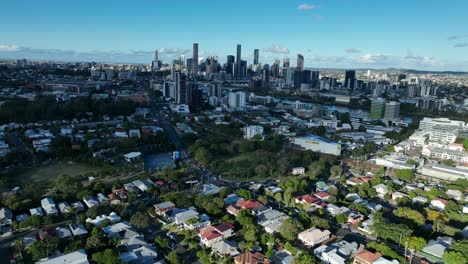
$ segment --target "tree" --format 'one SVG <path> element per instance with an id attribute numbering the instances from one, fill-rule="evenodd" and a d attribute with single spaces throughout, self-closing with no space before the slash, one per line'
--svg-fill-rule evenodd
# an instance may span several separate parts
<path id="1" fill-rule="evenodd" d="M 298 221 L 293 220 L 292 218 L 288 218 L 280 225 L 279 230 L 280 235 L 285 239 L 289 241 L 293 241 L 297 236 L 303 229 L 303 228 L 302 224 Z"/>
<path id="2" fill-rule="evenodd" d="M 457 251 L 463 254 L 468 260 L 468 240 L 460 240 L 462 241 L 457 241 L 451 244 L 450 249 L 452 251 Z"/>
<path id="3" fill-rule="evenodd" d="M 131 225 L 138 229 L 142 230 L 148 228 L 149 225 L 151 220 L 148 214 L 140 212 L 136 212 L 130 219 L 130 225 Z"/>
<path id="4" fill-rule="evenodd" d="M 452 264 L 467 263 L 467 259 L 462 253 L 455 251 L 448 251 L 450 252 L 445 252 L 443 255 L 443 259 L 446 264 Z"/>
<path id="5" fill-rule="evenodd" d="M 250 191 L 249 191 L 245 189 L 241 189 L 236 192 L 237 194 L 238 195 L 246 200 L 248 200 L 252 198 L 251 195 Z"/>
<path id="6" fill-rule="evenodd" d="M 302 252 L 298 254 L 293 258 L 292 264 L 313 264 L 318 263 L 314 257 L 306 253 Z"/>
<path id="7" fill-rule="evenodd" d="M 337 177 L 335 178 L 341 177 L 341 176 L 343 172 L 343 170 L 341 166 L 337 165 L 330 167 L 330 169 L 331 177 L 333 178 Z"/>
<path id="8" fill-rule="evenodd" d="M 395 172 L 394 176 L 398 178 L 406 181 L 410 181 L 414 179 L 416 177 L 411 169 L 397 169 Z"/>
<path id="9" fill-rule="evenodd" d="M 174 251 L 173 251 L 169 253 L 166 258 L 169 263 L 172 264 L 178 264 L 182 263 L 182 261 L 179 255 Z"/>
<path id="10" fill-rule="evenodd" d="M 319 161 L 315 161 L 309 165 L 309 170 L 308 174 L 311 179 L 315 179 L 322 175 L 322 174 L 325 169 L 325 167 L 323 163 Z"/>
<path id="11" fill-rule="evenodd" d="M 337 223 L 343 224 L 344 223 L 347 221 L 347 218 L 345 214 L 339 213 L 341 214 L 336 215 L 336 219 Z"/>
<path id="12" fill-rule="evenodd" d="M 422 226 L 425 222 L 425 218 L 422 214 L 417 211 L 407 207 L 399 207 L 393 211 L 394 215 L 400 217 L 410 220 L 410 222 L 417 225 L 418 226 Z"/>
<path id="13" fill-rule="evenodd" d="M 159 247 L 160 248 L 166 248 L 169 243 L 169 240 L 167 238 L 163 238 L 163 237 L 158 236 L 155 238 L 155 242 Z"/>
<path id="14" fill-rule="evenodd" d="M 100 264 L 107 264 L 122 263 L 119 258 L 118 254 L 117 253 L 114 249 L 106 249 L 106 250 L 99 252 L 95 253 L 92 255 L 92 259 L 95 263 Z"/>
<path id="15" fill-rule="evenodd" d="M 425 239 L 420 237 L 412 236 L 408 237 L 406 237 L 402 239 L 402 242 L 403 244 L 408 243 L 408 248 L 412 249 L 417 251 L 423 249 L 427 243 Z"/>

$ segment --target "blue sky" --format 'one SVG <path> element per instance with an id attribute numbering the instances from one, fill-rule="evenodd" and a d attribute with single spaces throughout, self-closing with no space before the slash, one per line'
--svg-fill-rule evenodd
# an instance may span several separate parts
<path id="1" fill-rule="evenodd" d="M 150 62 L 154 49 L 159 49 L 163 60 L 168 62 L 183 52 L 190 58 L 192 43 L 199 42 L 201 56 L 217 55 L 223 63 L 227 55 L 235 53 L 236 44 L 242 44 L 243 52 L 242 57 L 252 63 L 253 48 L 260 49 L 261 62 L 271 64 L 275 58 L 290 57 L 294 63 L 297 52 L 305 55 L 305 65 L 310 67 L 368 68 L 400 67 L 433 70 L 468 70 L 468 1 L 464 0 L 304 0 L 178 0 L 164 1 L 156 0 L 110 1 L 18 0 L 1 2 L 0 15 L 0 58 L 24 58 L 81 61 L 128 62 Z"/>

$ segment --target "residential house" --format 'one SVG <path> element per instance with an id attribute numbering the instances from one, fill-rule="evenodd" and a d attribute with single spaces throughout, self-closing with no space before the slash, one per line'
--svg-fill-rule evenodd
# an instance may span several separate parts
<path id="1" fill-rule="evenodd" d="M 279 228 L 284 221 L 289 218 L 289 217 L 282 212 L 275 210 L 269 210 L 261 214 L 257 215 L 257 223 L 263 227 L 267 233 L 273 233 L 278 232 Z"/>
<path id="2" fill-rule="evenodd" d="M 138 129 L 130 129 L 128 133 L 130 138 L 140 138 L 141 136 L 140 130 Z"/>
<path id="3" fill-rule="evenodd" d="M 102 221 L 108 220 L 112 223 L 116 223 L 121 221 L 121 217 L 116 214 L 115 212 L 112 212 L 108 215 L 104 215 L 104 214 L 93 219 L 89 218 L 86 219 L 86 222 L 94 225 L 97 226 L 101 225 L 104 222 Z"/>
<path id="4" fill-rule="evenodd" d="M 58 209 L 62 215 L 63 214 L 70 213 L 72 208 L 68 202 L 61 202 L 57 204 Z"/>
<path id="5" fill-rule="evenodd" d="M 436 260 L 441 260 L 443 256 L 443 254 L 447 251 L 454 240 L 453 238 L 445 236 L 446 237 L 439 237 L 435 240 L 429 241 L 427 245 L 421 250 L 422 252 L 430 255 L 431 256 L 436 258 Z"/>
<path id="6" fill-rule="evenodd" d="M 84 226 L 83 224 L 79 223 L 73 223 L 69 225 L 69 227 L 73 235 L 74 236 L 78 236 L 87 234 L 88 232 Z"/>
<path id="7" fill-rule="evenodd" d="M 209 226 L 199 230 L 199 236 L 201 240 L 201 244 L 202 243 L 207 247 L 211 247 L 212 244 L 223 240 L 223 235 L 214 228 L 216 227 L 210 226 Z"/>
<path id="8" fill-rule="evenodd" d="M 57 236 L 59 239 L 68 238 L 72 236 L 71 230 L 67 227 L 56 227 L 55 232 Z"/>
<path id="9" fill-rule="evenodd" d="M 413 198 L 412 201 L 413 205 L 415 203 L 423 204 L 426 204 L 428 201 L 429 200 L 425 197 L 421 196 L 417 196 Z"/>
<path id="10" fill-rule="evenodd" d="M 157 204 L 154 205 L 156 215 L 163 215 L 168 211 L 174 209 L 176 207 L 175 204 L 169 201 L 167 202 L 165 202 Z"/>
<path id="11" fill-rule="evenodd" d="M 72 208 L 73 208 L 78 212 L 82 211 L 84 210 L 84 206 L 82 202 L 78 201 L 76 202 L 71 204 Z"/>
<path id="12" fill-rule="evenodd" d="M 331 195 L 327 192 L 326 192 L 320 191 L 322 192 L 318 192 L 313 195 L 322 201 L 327 201 Z"/>
<path id="13" fill-rule="evenodd" d="M 213 184 L 205 184 L 201 186 L 200 189 L 201 194 L 206 196 L 207 195 L 212 195 L 216 194 L 220 192 L 221 188 Z"/>
<path id="14" fill-rule="evenodd" d="M 462 201 L 464 198 L 463 193 L 459 190 L 448 189 L 446 192 L 447 196 L 451 199 L 453 199 L 458 201 Z"/>
<path id="15" fill-rule="evenodd" d="M 10 208 L 6 207 L 2 207 L 1 209 L 0 207 L 0 226 L 6 225 L 10 225 L 12 223 L 13 217 L 12 211 Z"/>
<path id="16" fill-rule="evenodd" d="M 339 214 L 348 214 L 350 211 L 350 209 L 344 206 L 339 207 L 333 204 L 328 204 L 326 208 L 325 207 L 325 212 L 329 214 L 330 216 L 335 217 Z"/>
<path id="17" fill-rule="evenodd" d="M 123 156 L 126 162 L 132 162 L 137 160 L 141 158 L 142 154 L 141 152 L 131 152 L 129 153 L 128 153 Z"/>
<path id="18" fill-rule="evenodd" d="M 217 242 L 216 242 L 211 245 L 211 251 L 219 255 L 220 256 L 230 255 L 231 256 L 236 256 L 240 254 L 238 250 L 238 247 L 236 243 L 231 241 L 222 240 Z"/>
<path id="19" fill-rule="evenodd" d="M 292 264 L 293 262 L 293 255 L 288 252 L 284 250 L 282 251 L 275 252 L 277 253 L 271 257 L 270 258 L 271 263 L 274 264 Z"/>
<path id="20" fill-rule="evenodd" d="M 146 245 L 134 249 L 131 251 L 125 252 L 119 255 L 120 260 L 124 263 L 156 263 L 155 260 L 158 256 L 157 251 L 155 246 L 151 245 Z"/>
<path id="21" fill-rule="evenodd" d="M 198 217 L 199 213 L 197 211 L 190 209 L 177 213 L 171 217 L 177 225 L 182 224 L 183 224 L 189 219 Z"/>
<path id="22" fill-rule="evenodd" d="M 353 225 L 355 225 L 360 222 L 364 220 L 364 215 L 358 212 L 353 211 L 349 213 L 348 216 L 347 222 Z"/>
<path id="23" fill-rule="evenodd" d="M 298 204 L 315 204 L 320 202 L 320 199 L 309 194 L 305 194 L 305 195 L 300 196 L 296 198 L 295 199 L 295 203 Z"/>
<path id="24" fill-rule="evenodd" d="M 440 211 L 444 211 L 445 210 L 445 206 L 447 202 L 447 200 L 440 198 L 436 198 L 430 201 L 430 207 L 436 209 Z"/>
<path id="25" fill-rule="evenodd" d="M 293 167 L 292 170 L 292 174 L 295 175 L 301 175 L 305 173 L 305 168 L 303 167 Z"/>
<path id="26" fill-rule="evenodd" d="M 359 248 L 359 244 L 355 242 L 350 242 L 342 240 L 329 245 L 323 245 L 314 250 L 314 255 L 325 263 L 334 264 L 344 264 L 354 256 L 357 252 Z"/>
<path id="27" fill-rule="evenodd" d="M 41 205 L 44 210 L 45 211 L 47 215 L 58 215 L 58 210 L 56 206 L 55 207 L 55 203 L 52 198 L 51 198 L 48 197 L 41 200 Z"/>
<path id="28" fill-rule="evenodd" d="M 243 200 L 243 198 L 234 193 L 233 194 L 229 194 L 224 200 L 224 205 L 227 206 L 225 205 L 230 205 L 235 204 L 241 200 Z"/>
<path id="29" fill-rule="evenodd" d="M 41 207 L 37 207 L 37 208 L 30 209 L 30 212 L 31 216 L 37 215 L 39 216 L 43 216 L 44 214 Z"/>
<path id="30" fill-rule="evenodd" d="M 89 208 L 90 208 L 99 204 L 99 202 L 96 198 L 91 195 L 86 195 L 88 196 L 83 197 L 83 201 L 88 207 Z"/>
<path id="31" fill-rule="evenodd" d="M 35 263 L 39 264 L 59 264 L 57 263 L 64 264 L 89 264 L 87 253 L 83 249 L 81 250 L 75 251 L 70 253 L 48 258 L 42 259 Z"/>
<path id="32" fill-rule="evenodd" d="M 376 191 L 377 192 L 377 196 L 381 198 L 382 199 L 384 199 L 385 196 L 388 192 L 388 187 L 384 184 L 378 184 L 373 187 Z"/>
<path id="33" fill-rule="evenodd" d="M 264 264 L 268 263 L 268 260 L 266 260 L 264 255 L 259 252 L 251 253 L 253 252 L 247 252 L 238 255 L 235 257 L 234 258 L 234 263 L 237 264 Z"/>
<path id="34" fill-rule="evenodd" d="M 298 239 L 307 246 L 310 247 L 314 247 L 314 246 L 323 242 L 329 239 L 331 234 L 329 230 L 325 230 L 323 231 L 319 229 L 315 228 L 311 228 L 311 229 L 306 230 L 298 234 Z"/>
<path id="35" fill-rule="evenodd" d="M 353 264 L 372 264 L 378 259 L 382 257 L 382 254 L 378 252 L 374 253 L 371 252 L 367 250 L 363 250 L 355 256 Z"/>

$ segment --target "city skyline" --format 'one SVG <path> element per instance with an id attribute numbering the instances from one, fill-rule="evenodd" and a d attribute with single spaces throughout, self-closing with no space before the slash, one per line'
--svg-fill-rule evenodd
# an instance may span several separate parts
<path id="1" fill-rule="evenodd" d="M 252 65 L 254 57 L 254 48 L 259 50 L 259 61 L 263 64 L 272 64 L 275 59 L 290 58 L 293 66 L 298 54 L 303 54 L 306 68 L 359 68 L 384 69 L 389 67 L 411 69 L 445 71 L 468 71 L 468 33 L 464 27 L 468 22 L 463 12 L 468 9 L 468 4 L 460 1 L 449 1 L 441 8 L 439 3 L 429 2 L 423 5 L 397 0 L 391 4 L 366 1 L 339 0 L 287 1 L 271 4 L 237 1 L 233 3 L 219 3 L 211 1 L 176 1 L 180 6 L 157 1 L 143 1 L 138 5 L 122 2 L 113 5 L 84 1 L 74 4 L 72 13 L 67 4 L 55 0 L 38 3 L 31 1 L 16 1 L 2 5 L 0 23 L 5 26 L 0 28 L 0 59 L 20 59 L 68 61 L 92 61 L 124 63 L 151 63 L 156 48 L 162 61 L 168 63 L 185 53 L 186 60 L 191 57 L 193 43 L 199 43 L 199 57 L 205 59 L 209 56 L 218 56 L 223 63 L 228 55 L 236 55 L 236 44 L 242 44 L 242 59 Z"/>

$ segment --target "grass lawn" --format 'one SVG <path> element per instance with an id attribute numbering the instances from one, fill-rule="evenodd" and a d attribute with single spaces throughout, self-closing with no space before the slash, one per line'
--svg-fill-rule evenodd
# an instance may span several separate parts
<path id="1" fill-rule="evenodd" d="M 71 176 L 84 175 L 91 172 L 96 172 L 100 170 L 100 168 L 91 166 L 86 164 L 76 162 L 73 164 L 69 164 L 65 161 L 57 161 L 43 167 L 29 168 L 22 171 L 15 176 L 16 180 L 23 182 L 27 181 L 32 182 L 47 182 L 52 181 L 58 176 L 64 174 Z"/>

